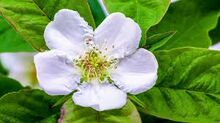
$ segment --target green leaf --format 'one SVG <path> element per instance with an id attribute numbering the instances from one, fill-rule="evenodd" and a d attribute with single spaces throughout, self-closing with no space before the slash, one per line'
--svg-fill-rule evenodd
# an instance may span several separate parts
<path id="1" fill-rule="evenodd" d="M 219 14 L 220 6 L 219 8 L 220 2 L 219 0 L 180 0 L 180 1 L 173 3 L 168 10 L 168 11 L 165 16 L 159 24 L 149 30 L 148 35 L 152 35 L 169 31 L 177 31 L 177 33 L 161 48 L 159 49 L 170 49 L 180 47 L 188 47 L 186 46 L 195 47 L 202 47 L 207 48 L 211 45 L 211 40 L 208 34 L 208 32 L 214 28 L 216 26 Z"/>
<path id="2" fill-rule="evenodd" d="M 52 19 L 54 15 L 59 9 L 66 8 L 78 11 L 82 17 L 84 17 L 87 22 L 92 26 L 94 27 L 94 21 L 88 4 L 86 0 L 79 1 L 77 0 L 46 0 L 0 0 L 0 12 L 2 15 L 15 29 L 23 38 L 23 39 L 29 43 L 36 49 L 39 51 L 43 51 L 47 48 L 45 44 L 43 36 L 44 30 L 46 26 Z"/>
<path id="3" fill-rule="evenodd" d="M 74 10 L 79 12 L 80 16 L 84 18 L 89 24 L 90 26 L 95 27 L 95 23 L 88 3 L 87 0 L 55 0 L 31 0 L 34 1 L 39 8 L 47 15 L 50 20 L 53 20 L 55 13 L 61 9 L 69 9 Z"/>
<path id="4" fill-rule="evenodd" d="M 8 73 L 8 72 L 3 66 L 1 62 L 1 58 L 0 60 L 0 75 L 7 75 Z"/>
<path id="5" fill-rule="evenodd" d="M 169 32 L 156 34 L 148 38 L 147 37 L 146 43 L 143 47 L 143 48 L 148 49 L 151 51 L 159 50 L 159 48 L 166 44 L 169 40 L 169 39 L 173 37 L 176 32 L 173 31 Z"/>
<path id="6" fill-rule="evenodd" d="M 220 42 L 220 19 L 219 17 L 218 24 L 215 29 L 214 29 L 209 32 L 209 36 L 210 36 L 212 40 L 212 44 L 214 44 Z"/>
<path id="7" fill-rule="evenodd" d="M 128 101 L 126 105 L 121 109 L 107 111 L 99 112 L 91 108 L 87 108 L 78 106 L 73 103 L 72 99 L 71 99 L 67 101 L 62 108 L 62 114 L 61 112 L 60 122 L 65 123 L 106 123 L 141 123 L 140 117 L 138 112 L 137 112 L 136 108 L 132 103 L 131 101 Z"/>
<path id="8" fill-rule="evenodd" d="M 142 40 L 141 45 L 143 45 L 146 38 L 146 32 L 151 26 L 155 25 L 161 20 L 168 8 L 170 1 L 168 0 L 104 0 L 108 10 L 112 13 L 113 12 L 121 12 L 125 14 L 126 16 L 130 17 L 136 21 L 138 23 L 142 30 Z"/>
<path id="9" fill-rule="evenodd" d="M 23 40 L 16 32 L 3 18 L 3 17 L 0 16 L 0 41 L 1 43 L 0 48 L 0 52 L 27 52 L 34 51 L 32 47 Z"/>
<path id="10" fill-rule="evenodd" d="M 54 119 L 50 117 L 53 117 L 58 113 L 59 113 L 59 108 L 55 108 L 55 109 L 51 107 L 59 98 L 60 97 L 52 97 L 47 95 L 43 92 L 39 90 L 32 90 L 27 89 L 20 91 L 7 94 L 0 98 L 0 122 L 7 123 L 33 123 L 47 120 L 48 122 Z"/>
<path id="11" fill-rule="evenodd" d="M 18 91 L 19 90 L 23 88 L 19 82 L 15 80 L 8 78 L 2 75 L 0 75 L 0 97 L 7 93 L 12 92 Z"/>
<path id="12" fill-rule="evenodd" d="M 220 115 L 220 52 L 216 51 L 210 51 L 206 49 L 192 48 L 182 48 L 166 51 L 161 51 L 155 52 L 159 65 L 159 70 L 157 84 L 150 90 L 137 96 L 137 98 L 145 104 L 145 108 L 139 107 L 138 109 L 143 112 L 159 117 L 176 121 L 187 122 L 207 123 L 214 122 L 219 122 L 220 120 L 219 113 Z"/>
<path id="13" fill-rule="evenodd" d="M 145 114 L 140 112 L 141 120 L 142 118 L 142 123 L 181 123 L 183 122 L 178 122 L 165 119 L 163 119 L 150 115 Z"/>
<path id="14" fill-rule="evenodd" d="M 90 6 L 92 13 L 97 27 L 103 20 L 104 20 L 106 16 L 105 15 L 105 14 L 102 9 L 98 1 L 99 0 L 88 0 L 88 2 Z"/>
<path id="15" fill-rule="evenodd" d="M 67 100 L 71 99 L 73 94 L 75 91 L 71 93 L 60 98 L 52 107 L 62 106 Z"/>
<path id="16" fill-rule="evenodd" d="M 57 114 L 55 115 L 53 115 L 47 118 L 40 121 L 40 123 L 57 123 L 58 118 L 59 120 L 59 115 Z M 58 123 L 59 123 L 59 122 L 58 121 Z"/>

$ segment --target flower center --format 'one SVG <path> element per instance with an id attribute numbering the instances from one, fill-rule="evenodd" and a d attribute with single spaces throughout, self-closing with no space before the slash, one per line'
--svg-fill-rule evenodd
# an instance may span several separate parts
<path id="1" fill-rule="evenodd" d="M 81 73 L 81 82 L 88 82 L 94 79 L 96 79 L 100 81 L 100 82 L 104 82 L 109 81 L 107 82 L 112 82 L 112 80 L 110 78 L 109 73 L 111 70 L 111 69 L 115 67 L 116 60 L 108 60 L 106 56 L 103 55 L 100 51 L 96 49 L 92 49 L 87 52 L 82 56 L 78 59 L 76 61 L 76 66 L 78 66 Z"/>

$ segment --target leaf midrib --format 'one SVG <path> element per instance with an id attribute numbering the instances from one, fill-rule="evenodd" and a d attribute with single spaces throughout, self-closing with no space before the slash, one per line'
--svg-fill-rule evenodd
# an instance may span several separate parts
<path id="1" fill-rule="evenodd" d="M 51 21 L 51 20 L 47 14 L 42 10 L 44 9 L 41 9 L 39 5 L 33 0 L 30 0 L 30 2 L 32 2 L 39 10 L 46 18 L 47 16 L 47 19 Z M 12 27 L 13 25 L 13 28 L 17 31 L 18 31 L 17 27 L 14 25 L 12 21 L 3 15 L 1 11 L 0 10 L 0 15 L 4 18 L 9 22 Z M 5 8 L 2 8 L 0 5 L 0 9 L 3 9 Z"/>
<path id="2" fill-rule="evenodd" d="M 43 14 L 50 20 L 51 20 L 47 14 L 43 11 L 43 8 L 39 8 L 41 7 L 33 0 L 31 0 L 38 9 L 40 9 Z"/>
<path id="3" fill-rule="evenodd" d="M 162 88 L 169 89 L 175 91 L 175 90 L 182 91 L 186 91 L 194 93 L 204 93 L 205 95 L 209 94 L 210 95 L 217 95 L 217 93 L 213 93 L 204 91 L 192 90 L 191 90 L 184 88 L 176 88 L 161 86 L 156 86 L 153 88 L 160 88 L 158 89 Z"/>

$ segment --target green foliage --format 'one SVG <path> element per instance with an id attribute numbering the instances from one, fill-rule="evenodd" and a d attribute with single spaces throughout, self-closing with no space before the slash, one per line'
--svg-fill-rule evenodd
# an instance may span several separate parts
<path id="1" fill-rule="evenodd" d="M 159 50 L 159 48 L 166 44 L 169 40 L 169 39 L 173 37 L 176 32 L 171 31 L 171 32 L 162 33 L 158 34 L 156 34 L 148 38 L 147 37 L 146 43 L 143 47 L 146 49 L 149 49 L 151 51 Z"/>
<path id="2" fill-rule="evenodd" d="M 95 23 L 93 17 L 88 3 L 87 0 L 55 0 L 31 0 L 34 1 L 39 8 L 43 11 L 50 20 L 53 20 L 55 13 L 61 9 L 69 9 L 74 10 L 78 12 L 79 12 L 80 16 L 81 16 L 88 22 L 90 26 L 95 27 Z"/>
<path id="3" fill-rule="evenodd" d="M 59 96 L 52 97 L 39 90 L 25 89 L 15 80 L 5 77 L 6 72 L 0 64 L 0 96 L 0 122 L 15 123 L 31 123 L 35 122 L 48 123 L 60 122 L 67 123 L 101 123 L 142 123 L 137 109 L 142 112 L 141 116 L 144 122 L 173 122 L 168 120 L 183 122 L 197 122 L 201 123 L 220 122 L 220 52 L 197 48 L 177 48 L 180 47 L 209 47 L 212 38 L 213 43 L 220 41 L 218 20 L 220 13 L 220 0 L 181 0 L 172 4 L 169 9 L 163 20 L 161 21 L 170 4 L 169 0 L 105 0 L 105 4 L 110 13 L 115 12 L 121 12 L 135 20 L 140 26 L 142 30 L 142 37 L 141 46 L 155 52 L 159 65 L 159 70 L 157 84 L 150 90 L 136 96 L 129 96 L 128 104 L 121 109 L 99 112 L 91 108 L 80 107 L 74 104 L 71 98 L 72 94 L 60 98 Z M 43 37 L 44 30 L 47 24 L 52 21 L 54 16 L 57 11 L 63 8 L 75 10 L 94 28 L 100 24 L 105 17 L 104 13 L 97 0 L 7 0 L 0 0 L 0 39 L 1 43 L 0 48 L 0 52 L 34 51 L 29 45 L 40 51 L 48 50 Z M 149 38 L 145 35 L 148 30 Z"/>
<path id="4" fill-rule="evenodd" d="M 141 119 L 142 119 L 142 123 L 181 123 L 183 122 L 178 122 L 165 119 L 162 119 L 151 115 L 143 114 L 145 113 L 140 113 Z"/>
<path id="5" fill-rule="evenodd" d="M 58 97 L 51 97 L 39 90 L 30 90 L 26 89 L 18 92 L 9 93 L 0 98 L 0 122 L 7 123 L 28 123 L 41 122 L 39 121 L 46 122 L 46 121 L 50 122 L 54 121 L 55 115 L 59 113 L 59 108 L 52 108 L 52 105 L 60 98 Z"/>
<path id="6" fill-rule="evenodd" d="M 0 48 L 0 52 L 18 52 L 23 51 L 27 52 L 34 51 L 32 47 L 23 40 L 16 32 L 3 18 L 3 17 L 0 16 L 0 41 L 1 43 Z"/>
<path id="7" fill-rule="evenodd" d="M 2 75 L 0 75 L 0 97 L 7 93 L 11 92 L 15 92 L 23 88 L 20 83 L 15 80 L 8 78 Z"/>
<path id="8" fill-rule="evenodd" d="M 60 98 L 53 106 L 53 107 L 62 106 L 67 100 L 71 99 L 74 92 L 77 92 L 75 91 L 71 93 Z"/>
<path id="9" fill-rule="evenodd" d="M 159 73 L 157 83 L 154 88 L 148 91 L 137 96 L 138 99 L 141 100 L 144 105 L 140 105 L 139 110 L 148 114 L 154 115 L 159 117 L 176 121 L 189 122 L 197 122 L 201 123 L 216 122 L 220 121 L 219 113 L 220 115 L 220 52 L 216 51 L 210 51 L 205 49 L 189 48 L 182 48 L 166 51 L 161 51 L 155 52 L 159 65 Z"/>
<path id="10" fill-rule="evenodd" d="M 4 67 L 1 62 L 1 58 L 0 60 L 0 75 L 7 75 L 8 73 L 8 72 Z"/>
<path id="11" fill-rule="evenodd" d="M 189 46 L 198 47 L 202 47 L 206 48 L 210 46 L 211 42 L 211 40 L 208 34 L 208 32 L 214 28 L 216 26 L 219 14 L 220 6 L 219 8 L 220 2 L 219 0 L 181 0 L 177 2 L 176 2 L 170 6 L 165 16 L 160 23 L 151 29 L 149 30 L 148 35 L 152 35 L 169 31 L 177 31 L 177 33 L 160 49 L 170 49 L 180 47 L 185 47 Z"/>
<path id="12" fill-rule="evenodd" d="M 105 15 L 105 14 L 102 9 L 98 1 L 99 0 L 88 0 L 88 2 L 90 6 L 92 13 L 97 27 L 103 20 L 104 20 L 106 16 Z"/>
<path id="13" fill-rule="evenodd" d="M 136 21 L 138 23 L 142 30 L 142 40 L 141 45 L 143 45 L 145 41 L 146 37 L 146 32 L 151 26 L 155 25 L 161 20 L 168 8 L 170 1 L 168 0 L 105 0 L 105 5 L 106 3 L 107 8 L 111 13 L 114 12 L 121 12 L 125 14 L 126 16 L 130 17 Z"/>
<path id="14" fill-rule="evenodd" d="M 55 114 L 57 115 L 53 115 L 47 118 L 40 121 L 39 123 L 57 123 L 57 122 L 59 118 L 59 114 Z M 58 123 L 59 123 L 59 122 L 58 121 Z"/>
<path id="15" fill-rule="evenodd" d="M 33 47 L 39 51 L 43 51 L 47 48 L 44 41 L 43 36 L 44 30 L 47 24 L 51 21 L 53 16 L 57 11 L 58 10 L 62 8 L 67 8 L 71 9 L 76 10 L 80 13 L 82 17 L 84 17 L 86 21 L 88 21 L 91 26 L 94 26 L 94 21 L 89 8 L 88 4 L 86 0 L 80 1 L 80 2 L 76 0 L 49 0 L 51 1 L 43 0 L 0 0 L 0 12 L 2 15 L 15 29 L 23 38 L 26 41 L 32 45 Z"/>
<path id="16" fill-rule="evenodd" d="M 67 101 L 62 108 L 62 112 L 61 117 L 59 120 L 63 122 L 61 123 L 99 123 L 141 123 L 140 117 L 136 109 L 136 108 L 131 101 L 127 101 L 129 102 L 121 109 L 107 111 L 99 112 L 91 108 L 87 108 L 78 106 L 73 103 L 72 99 L 71 99 Z"/>
<path id="17" fill-rule="evenodd" d="M 212 44 L 214 44 L 220 42 L 220 19 L 219 17 L 218 24 L 215 29 L 214 29 L 209 32 L 209 36 L 210 36 L 212 40 Z"/>

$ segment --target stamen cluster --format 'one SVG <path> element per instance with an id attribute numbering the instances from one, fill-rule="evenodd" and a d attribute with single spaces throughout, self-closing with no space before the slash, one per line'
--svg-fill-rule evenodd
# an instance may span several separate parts
<path id="1" fill-rule="evenodd" d="M 102 52 L 97 49 L 93 48 L 93 49 L 86 52 L 85 54 L 75 61 L 76 65 L 77 66 L 78 66 L 81 72 L 81 82 L 88 82 L 94 79 L 96 79 L 100 81 L 101 82 L 107 82 L 105 81 L 111 82 L 111 80 L 109 74 L 110 70 L 115 67 L 116 60 L 108 60 L 107 57 L 102 54 Z"/>

